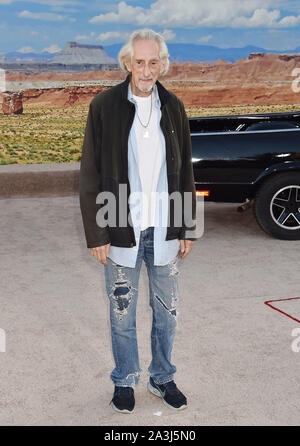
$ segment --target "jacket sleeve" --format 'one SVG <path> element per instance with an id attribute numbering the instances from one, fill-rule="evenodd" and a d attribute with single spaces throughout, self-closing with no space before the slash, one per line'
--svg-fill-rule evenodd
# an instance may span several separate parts
<path id="1" fill-rule="evenodd" d="M 179 100 L 182 120 L 182 157 L 181 176 L 182 198 L 182 204 L 183 208 L 182 213 L 182 223 L 183 225 L 179 235 L 179 239 L 195 240 L 200 238 L 196 236 L 196 194 L 192 161 L 192 146 L 190 132 L 189 121 L 185 111 L 183 102 Z M 190 199 L 186 200 L 184 193 L 185 192 L 191 193 Z"/>
<path id="2" fill-rule="evenodd" d="M 110 243 L 108 227 L 101 227 L 97 225 L 96 219 L 96 215 L 100 205 L 96 203 L 96 198 L 100 190 L 100 175 L 96 165 L 96 151 L 100 149 L 99 146 L 100 142 L 99 133 L 101 129 L 100 113 L 97 111 L 93 99 L 90 104 L 83 141 L 80 167 L 79 186 L 79 194 L 80 206 L 85 234 L 87 246 L 89 248 L 100 246 Z"/>

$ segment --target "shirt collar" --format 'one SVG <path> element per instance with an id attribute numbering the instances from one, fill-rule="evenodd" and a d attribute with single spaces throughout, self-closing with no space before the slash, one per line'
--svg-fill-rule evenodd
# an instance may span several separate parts
<path id="1" fill-rule="evenodd" d="M 155 83 L 153 87 L 153 93 L 154 105 L 158 108 L 159 108 L 161 104 L 160 100 L 156 83 Z M 129 101 L 136 103 L 135 99 L 134 99 L 132 91 L 130 82 L 129 81 L 128 88 L 128 95 L 127 97 Z"/>

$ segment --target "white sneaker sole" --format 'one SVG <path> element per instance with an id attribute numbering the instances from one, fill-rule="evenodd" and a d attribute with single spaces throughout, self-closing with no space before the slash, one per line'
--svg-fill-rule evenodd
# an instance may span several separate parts
<path id="1" fill-rule="evenodd" d="M 158 389 L 157 389 L 150 384 L 150 382 L 149 381 L 147 387 L 150 392 L 155 395 L 161 398 L 163 402 L 167 407 L 177 411 L 182 410 L 188 407 L 186 406 L 188 405 L 183 405 L 178 408 L 176 408 L 168 404 L 163 397 L 163 396 Z"/>
<path id="2" fill-rule="evenodd" d="M 110 403 L 112 407 L 115 411 L 120 412 L 118 413 L 130 414 L 134 412 L 134 408 L 132 411 L 130 411 L 126 409 L 121 410 L 116 407 L 112 401 L 110 402 L 112 403 Z"/>

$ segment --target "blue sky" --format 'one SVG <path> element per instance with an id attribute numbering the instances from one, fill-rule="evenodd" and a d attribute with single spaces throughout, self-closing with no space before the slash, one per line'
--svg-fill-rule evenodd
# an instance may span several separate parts
<path id="1" fill-rule="evenodd" d="M 223 48 L 255 45 L 270 50 L 289 50 L 300 46 L 300 0 L 152 0 L 129 0 L 119 1 L 111 0 L 91 1 L 71 0 L 33 0 L 29 1 L 13 0 L 0 0 L 0 54 L 12 51 L 33 52 L 51 51 L 56 52 L 65 47 L 66 41 L 75 41 L 81 43 L 106 45 L 125 41 L 129 33 L 138 28 L 151 28 L 164 34 L 167 42 L 208 44 Z"/>

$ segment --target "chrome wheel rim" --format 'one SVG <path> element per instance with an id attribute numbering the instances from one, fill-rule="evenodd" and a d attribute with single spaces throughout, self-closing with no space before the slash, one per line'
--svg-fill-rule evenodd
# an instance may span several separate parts
<path id="1" fill-rule="evenodd" d="M 300 229 L 300 185 L 289 185 L 279 190 L 273 197 L 271 201 L 270 208 L 270 212 L 273 220 L 277 225 L 286 230 L 296 230 Z"/>

